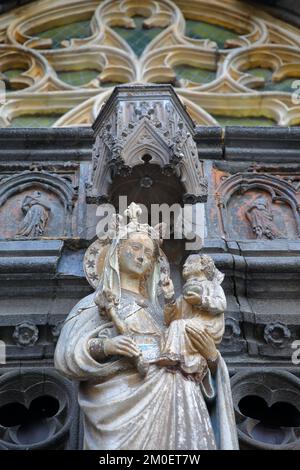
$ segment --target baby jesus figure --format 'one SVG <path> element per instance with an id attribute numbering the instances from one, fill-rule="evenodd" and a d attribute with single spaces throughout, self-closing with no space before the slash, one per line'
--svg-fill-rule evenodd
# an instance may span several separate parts
<path id="1" fill-rule="evenodd" d="M 176 300 L 172 281 L 167 277 L 162 283 L 165 299 L 164 316 L 165 322 L 168 327 L 165 336 L 165 342 L 162 349 L 159 364 L 166 366 L 179 366 L 183 373 L 194 374 L 195 380 L 201 382 L 207 372 L 208 366 L 207 361 L 194 347 L 189 337 L 186 327 L 191 327 L 204 332 L 210 336 L 216 345 L 220 343 L 224 332 L 224 311 L 226 307 L 226 299 L 221 284 L 225 276 L 216 268 L 211 256 L 194 254 L 188 257 L 184 265 L 182 274 L 185 282 L 182 295 Z"/>

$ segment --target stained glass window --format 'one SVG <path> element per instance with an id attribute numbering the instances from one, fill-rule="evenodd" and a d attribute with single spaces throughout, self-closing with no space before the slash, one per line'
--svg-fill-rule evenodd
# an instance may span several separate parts
<path id="1" fill-rule="evenodd" d="M 208 2 L 203 0 L 144 1 L 139 4 L 120 0 L 102 1 L 87 0 L 83 2 L 56 0 L 55 5 L 49 0 L 39 0 L 0 16 L 0 76 L 7 91 L 4 102 L 2 97 L 2 126 L 60 126 L 91 125 L 103 103 L 117 84 L 124 83 L 171 83 L 195 122 L 201 125 L 214 125 L 281 126 L 300 125 L 300 100 L 297 91 L 300 87 L 300 28 L 278 21 L 267 13 L 246 3 L 242 7 L 234 0 Z"/>

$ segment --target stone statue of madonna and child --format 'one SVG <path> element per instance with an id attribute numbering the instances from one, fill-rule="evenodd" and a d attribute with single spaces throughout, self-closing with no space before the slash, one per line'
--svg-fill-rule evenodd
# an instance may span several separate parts
<path id="1" fill-rule="evenodd" d="M 82 299 L 72 310 L 64 323 L 55 353 L 55 367 L 66 377 L 79 382 L 79 403 L 84 417 L 84 449 L 97 450 L 192 450 L 238 449 L 238 445 L 229 377 L 227 368 L 217 348 L 224 331 L 224 311 L 226 307 L 226 299 L 221 284 L 223 276 L 217 269 L 209 255 L 191 254 L 185 262 L 183 269 L 184 282 L 182 295 L 176 299 L 173 284 L 170 278 L 167 259 L 162 250 L 159 229 L 139 222 L 140 207 L 132 203 L 126 211 L 129 223 L 118 223 L 115 238 L 99 239 L 90 246 L 85 257 L 85 271 L 88 279 L 95 289 L 94 293 Z M 158 299 L 159 295 L 164 298 L 164 306 Z"/>

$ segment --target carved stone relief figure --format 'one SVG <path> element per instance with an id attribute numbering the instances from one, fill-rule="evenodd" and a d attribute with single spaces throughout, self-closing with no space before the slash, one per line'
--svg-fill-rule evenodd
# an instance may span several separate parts
<path id="1" fill-rule="evenodd" d="M 64 323 L 55 353 L 55 364 L 57 369 L 68 378 L 79 381 L 79 402 L 84 418 L 84 449 L 147 449 L 175 449 L 234 449 L 238 447 L 228 370 L 208 329 L 196 323 L 190 326 L 186 334 L 195 354 L 202 357 L 208 366 L 201 377 L 195 377 L 194 371 L 183 370 L 181 358 L 175 364 L 167 365 L 161 362 L 166 338 L 172 334 L 165 322 L 163 310 L 158 300 L 159 292 L 163 293 L 167 305 L 172 284 L 168 276 L 169 269 L 166 258 L 161 248 L 159 231 L 147 224 L 141 224 L 138 219 L 141 209 L 132 202 L 127 211 L 129 224 L 120 219 L 113 238 L 99 239 L 90 246 L 85 257 L 85 270 L 87 278 L 97 292 L 83 299 L 75 306 Z M 215 269 L 207 270 L 205 278 L 195 284 L 196 292 L 194 296 L 202 305 L 207 322 L 211 321 L 215 292 L 220 289 L 222 303 L 214 314 L 223 316 L 225 298 L 219 282 L 214 282 Z M 141 374 L 141 362 L 146 366 Z"/>
<path id="2" fill-rule="evenodd" d="M 24 214 L 24 218 L 21 223 L 17 235 L 19 237 L 37 237 L 42 236 L 44 232 L 46 227 L 51 209 L 42 199 L 42 195 L 40 191 L 35 191 L 32 196 L 26 196 L 22 203 L 22 210 Z"/>
<path id="3" fill-rule="evenodd" d="M 245 214 L 252 227 L 254 233 L 257 239 L 265 239 L 286 238 L 285 235 L 278 230 L 274 222 L 274 216 L 272 210 L 268 201 L 265 197 L 258 197 L 250 206 L 250 207 L 246 209 Z"/>
<path id="4" fill-rule="evenodd" d="M 232 166 L 229 170 L 233 174 L 221 167 L 215 171 L 216 192 L 215 196 L 220 217 L 220 227 L 225 236 L 235 239 L 254 239 L 261 240 L 284 239 L 298 239 L 300 235 L 300 221 L 298 197 L 295 189 L 289 182 L 284 179 L 283 174 L 275 175 L 272 167 L 268 168 L 263 167 L 261 172 L 255 171 L 237 172 Z"/>
<path id="5" fill-rule="evenodd" d="M 10 164 L 1 168 L 0 201 L 0 239 L 27 238 L 34 238 L 43 236 L 54 237 L 75 235 L 75 221 L 79 221 L 81 214 L 77 209 L 78 187 L 78 166 L 72 163 L 60 164 L 36 164 L 32 166 L 25 164 L 18 164 L 16 169 Z"/>

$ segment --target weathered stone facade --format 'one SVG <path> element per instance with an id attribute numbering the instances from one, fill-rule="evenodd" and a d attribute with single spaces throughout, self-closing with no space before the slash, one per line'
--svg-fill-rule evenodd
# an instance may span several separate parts
<path id="1" fill-rule="evenodd" d="M 299 448 L 300 406 L 299 366 L 292 362 L 292 343 L 299 339 L 300 327 L 299 307 L 300 301 L 299 275 L 300 271 L 300 192 L 299 129 L 194 127 L 180 104 L 170 86 L 122 87 L 114 94 L 100 114 L 93 128 L 26 129 L 4 129 L 0 131 L 0 339 L 6 343 L 6 363 L 1 366 L 0 388 L 1 424 L 0 445 L 4 448 L 34 448 L 81 449 L 81 426 L 75 398 L 75 385 L 65 380 L 53 370 L 53 352 L 65 316 L 79 299 L 91 292 L 84 275 L 82 263 L 85 250 L 95 238 L 97 220 L 96 205 L 107 200 L 114 202 L 119 194 L 133 198 L 132 186 L 140 184 L 139 198 L 144 202 L 183 202 L 187 193 L 192 204 L 207 199 L 205 210 L 206 234 L 202 251 L 210 254 L 225 275 L 224 288 L 227 296 L 226 329 L 221 349 L 232 376 L 232 387 L 241 448 Z M 180 243 L 170 241 L 166 247 L 171 258 L 174 283 L 179 285 L 180 267 L 187 254 Z M 177 126 L 177 133 L 164 115 L 159 123 L 154 118 L 165 98 L 171 108 L 172 124 Z M 135 109 L 133 115 L 119 113 L 119 123 L 111 117 L 119 105 Z M 10 418 L 10 408 L 20 406 L 21 422 L 15 423 Z M 153 93 L 151 103 L 141 106 L 149 97 Z M 38 423 L 38 439 L 32 423 Z"/>

